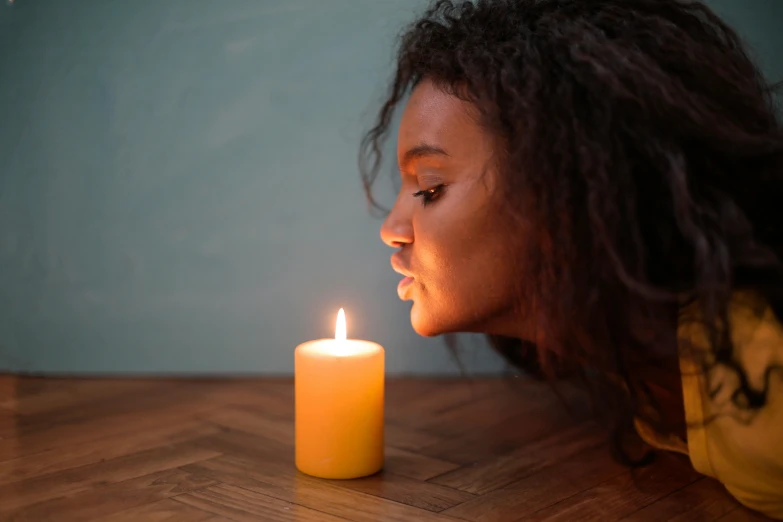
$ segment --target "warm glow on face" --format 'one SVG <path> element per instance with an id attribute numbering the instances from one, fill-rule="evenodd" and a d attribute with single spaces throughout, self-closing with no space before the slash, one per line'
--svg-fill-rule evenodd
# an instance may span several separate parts
<path id="1" fill-rule="evenodd" d="M 346 322 L 344 309 L 340 308 L 337 316 L 335 332 L 335 340 L 340 341 L 345 341 L 347 338 Z"/>

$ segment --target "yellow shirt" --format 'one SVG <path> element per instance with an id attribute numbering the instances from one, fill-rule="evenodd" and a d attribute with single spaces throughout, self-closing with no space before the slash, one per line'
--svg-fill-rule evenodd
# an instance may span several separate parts
<path id="1" fill-rule="evenodd" d="M 732 392 L 737 389 L 738 380 L 735 372 L 721 366 L 702 371 L 695 358 L 708 346 L 705 329 L 692 318 L 681 321 L 679 328 L 680 358 L 685 416 L 687 425 L 687 447 L 680 439 L 658 437 L 644 424 L 637 421 L 637 430 L 647 442 L 656 447 L 687 453 L 696 471 L 719 480 L 739 502 L 772 518 L 783 519 L 783 368 L 783 328 L 771 309 L 750 294 L 745 293 L 735 296 L 729 312 L 736 357 L 748 374 L 748 383 L 755 389 L 762 390 L 767 379 L 767 405 L 753 413 L 735 406 L 731 399 Z M 710 399 L 709 389 L 717 393 Z"/>

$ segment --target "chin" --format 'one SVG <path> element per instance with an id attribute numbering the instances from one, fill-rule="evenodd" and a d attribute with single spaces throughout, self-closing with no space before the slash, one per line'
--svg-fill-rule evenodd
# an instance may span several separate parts
<path id="1" fill-rule="evenodd" d="M 431 313 L 427 313 L 425 308 L 421 304 L 414 302 L 410 314 L 411 325 L 414 331 L 419 335 L 425 337 L 433 337 L 455 331 L 444 327 L 443 321 L 438 321 Z"/>
<path id="2" fill-rule="evenodd" d="M 413 330 L 419 335 L 425 337 L 433 337 L 446 334 L 459 333 L 495 334 L 510 337 L 518 337 L 519 332 L 517 328 L 509 328 L 505 310 L 492 314 L 471 313 L 467 310 L 451 306 L 444 306 L 440 303 L 436 306 L 426 304 L 420 300 L 414 300 L 410 313 L 410 319 Z M 515 320 L 510 324 L 514 325 L 519 322 Z"/>

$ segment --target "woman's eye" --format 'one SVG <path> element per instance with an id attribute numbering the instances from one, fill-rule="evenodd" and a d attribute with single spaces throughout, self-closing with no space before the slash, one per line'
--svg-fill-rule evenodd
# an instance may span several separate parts
<path id="1" fill-rule="evenodd" d="M 413 194 L 414 197 L 420 197 L 422 200 L 422 204 L 425 206 L 432 202 L 442 195 L 444 187 L 444 185 L 439 185 L 430 189 L 422 190 L 418 191 Z"/>

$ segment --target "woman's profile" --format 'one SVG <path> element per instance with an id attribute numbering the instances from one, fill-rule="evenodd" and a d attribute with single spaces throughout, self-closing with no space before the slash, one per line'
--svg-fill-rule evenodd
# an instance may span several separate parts
<path id="1" fill-rule="evenodd" d="M 742 503 L 775 518 L 783 518 L 783 129 L 771 88 L 749 56 L 736 33 L 701 2 L 680 0 L 480 0 L 474 3 L 437 1 L 403 35 L 387 97 L 363 142 L 361 168 L 368 195 L 381 169 L 383 147 L 398 108 L 402 114 L 397 135 L 397 159 L 402 187 L 380 230 L 383 241 L 395 249 L 391 265 L 404 277 L 397 288 L 401 299 L 412 301 L 411 326 L 426 337 L 457 332 L 486 333 L 495 349 L 524 370 L 546 377 L 575 379 L 599 397 L 610 420 L 617 457 L 635 463 L 627 441 L 634 436 L 655 449 L 686 453 L 697 471 L 716 478 Z"/>

